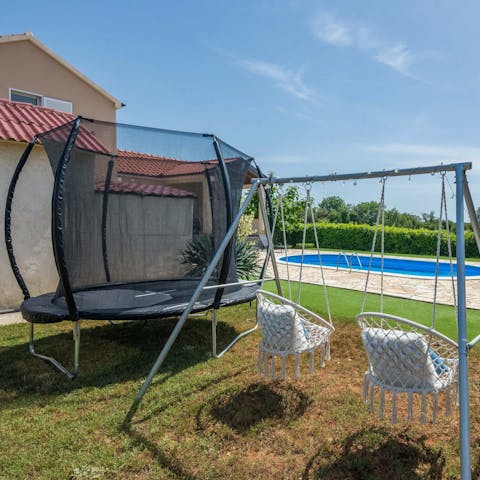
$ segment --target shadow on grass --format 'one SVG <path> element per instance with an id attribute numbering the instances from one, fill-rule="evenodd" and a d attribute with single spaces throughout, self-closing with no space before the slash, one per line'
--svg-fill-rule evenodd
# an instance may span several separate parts
<path id="1" fill-rule="evenodd" d="M 157 407 L 149 414 L 140 418 L 134 420 L 134 417 L 137 412 L 137 408 L 133 405 L 120 427 L 119 430 L 130 438 L 133 446 L 142 449 L 147 449 L 152 456 L 162 467 L 170 472 L 177 478 L 184 480 L 191 480 L 202 477 L 196 477 L 186 471 L 182 464 L 185 459 L 179 459 L 174 452 L 169 452 L 163 449 L 157 444 L 163 436 L 157 434 L 153 439 L 141 430 L 144 430 L 143 425 L 148 421 L 159 417 L 174 404 L 187 401 L 214 386 L 219 384 L 224 381 L 241 375 L 246 371 L 246 366 L 233 374 L 229 373 L 216 376 L 195 386 L 195 388 L 189 391 L 183 390 L 175 396 L 170 396 L 164 404 Z"/>
<path id="2" fill-rule="evenodd" d="M 197 430 L 207 430 L 211 424 L 218 421 L 226 425 L 239 434 L 244 434 L 261 423 L 274 424 L 287 424 L 302 415 L 310 403 L 308 397 L 301 391 L 290 385 L 257 383 L 253 383 L 244 390 L 239 392 L 230 390 L 225 392 L 215 399 L 215 404 L 207 408 L 204 404 L 197 412 Z"/>
<path id="3" fill-rule="evenodd" d="M 427 446 L 425 442 L 427 436 L 415 436 L 405 431 L 394 433 L 382 428 L 369 428 L 360 430 L 342 441 L 323 446 L 318 451 L 309 461 L 302 477 L 303 480 L 312 479 L 327 479 L 384 480 L 408 479 L 412 480 L 429 479 L 434 480 L 441 479 L 445 464 L 445 458 L 442 448 L 437 449 Z"/>
<path id="4" fill-rule="evenodd" d="M 143 328 L 143 323 L 126 323 L 114 325 L 95 323 L 93 327 L 84 328 L 89 325 L 87 321 L 82 322 L 80 357 L 80 375 L 72 382 L 49 364 L 29 354 L 28 343 L 2 348 L 0 354 L 0 398 L 11 401 L 20 396 L 23 401 L 30 396 L 41 395 L 57 395 L 87 386 L 101 387 L 112 384 L 144 378 L 163 347 L 176 323 L 176 319 L 162 319 L 150 322 Z M 211 358 L 211 324 L 209 320 L 193 318 L 188 321 L 184 327 L 160 371 L 168 376 L 172 376 L 185 369 Z M 54 357 L 68 368 L 73 364 L 73 343 L 71 330 L 58 333 L 64 326 L 47 326 L 39 325 L 35 334 L 45 335 L 51 332 L 55 333 L 35 341 L 36 352 Z M 218 325 L 218 337 L 227 341 L 236 335 L 235 329 L 221 321 Z M 25 324 L 25 339 L 27 339 L 29 326 Z"/>

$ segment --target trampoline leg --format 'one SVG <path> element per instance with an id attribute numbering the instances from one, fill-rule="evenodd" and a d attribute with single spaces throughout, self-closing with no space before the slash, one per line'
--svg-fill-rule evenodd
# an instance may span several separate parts
<path id="1" fill-rule="evenodd" d="M 251 328 L 241 333 L 230 342 L 224 350 L 217 354 L 217 318 L 218 310 L 214 309 L 212 313 L 212 352 L 215 358 L 219 359 L 240 339 L 256 330 L 258 327 L 258 320 L 256 320 L 255 325 Z"/>
<path id="2" fill-rule="evenodd" d="M 80 352 L 80 325 L 78 320 L 73 323 L 74 354 L 74 368 L 73 372 L 71 372 L 61 364 L 57 360 L 52 357 L 40 354 L 35 352 L 34 343 L 34 325 L 32 322 L 30 325 L 30 331 L 29 350 L 32 355 L 45 361 L 50 363 L 61 372 L 65 375 L 71 380 L 75 379 L 79 372 L 80 362 L 79 364 Z"/>

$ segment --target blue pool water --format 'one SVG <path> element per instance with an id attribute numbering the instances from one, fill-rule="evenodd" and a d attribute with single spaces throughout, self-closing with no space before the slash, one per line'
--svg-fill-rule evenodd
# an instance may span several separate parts
<path id="1" fill-rule="evenodd" d="M 384 273 L 410 276 L 435 277 L 435 262 L 414 259 L 392 258 L 384 258 Z M 321 254 L 321 258 L 323 266 L 345 269 L 360 270 L 368 271 L 370 257 L 365 255 L 363 256 L 352 255 L 347 253 L 345 256 L 336 254 Z M 303 260 L 303 265 L 319 266 L 319 259 L 317 254 L 305 254 Z M 450 277 L 450 264 L 447 262 L 439 262 L 439 277 Z M 466 265 L 466 276 L 480 276 L 480 266 Z M 373 257 L 371 269 L 372 272 L 381 272 L 381 257 Z M 302 264 L 302 255 L 289 255 L 288 262 L 294 264 Z M 454 262 L 453 267 L 454 273 L 456 276 L 456 265 Z M 285 262 L 287 257 L 281 257 L 280 261 Z"/>

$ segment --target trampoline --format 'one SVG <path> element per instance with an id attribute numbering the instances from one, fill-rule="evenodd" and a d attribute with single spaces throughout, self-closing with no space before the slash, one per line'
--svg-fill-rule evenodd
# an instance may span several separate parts
<path id="1" fill-rule="evenodd" d="M 8 193 L 5 215 L 5 239 L 11 267 L 24 296 L 21 311 L 24 319 L 30 322 L 30 353 L 52 363 L 69 377 L 74 378 L 79 370 L 79 320 L 149 320 L 182 315 L 211 259 L 221 244 L 239 209 L 242 189 L 253 177 L 261 176 L 252 158 L 213 135 L 174 131 L 105 122 L 78 117 L 73 121 L 36 136 L 26 148 L 13 175 Z M 54 260 L 59 279 L 56 291 L 31 296 L 15 254 L 12 230 L 12 212 L 15 190 L 22 170 L 27 167 L 30 154 L 37 141 L 43 145 L 52 170 L 51 234 Z M 259 287 L 258 283 L 241 281 L 237 278 L 233 238 L 229 243 L 217 268 L 193 306 L 192 312 L 200 312 L 251 301 Z M 34 349 L 34 324 L 70 321 L 74 324 L 75 357 L 73 373 L 50 357 L 37 354 Z M 205 252 L 199 248 L 206 243 L 210 246 Z"/>

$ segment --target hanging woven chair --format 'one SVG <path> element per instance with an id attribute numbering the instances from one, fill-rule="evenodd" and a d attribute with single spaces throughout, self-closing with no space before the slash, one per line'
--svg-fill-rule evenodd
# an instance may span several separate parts
<path id="1" fill-rule="evenodd" d="M 383 420 L 385 413 L 385 392 L 391 392 L 392 403 L 391 410 L 391 423 L 397 423 L 398 396 L 403 393 L 407 398 L 407 421 L 414 421 L 414 395 L 421 395 L 421 403 L 419 421 L 424 424 L 427 420 L 428 396 L 431 396 L 431 419 L 434 424 L 440 407 L 439 400 L 443 397 L 446 417 L 450 415 L 453 403 L 457 401 L 458 346 L 456 342 L 429 328 L 406 319 L 382 313 L 364 312 L 356 316 L 356 318 L 362 330 L 361 338 L 368 357 L 369 367 L 364 377 L 363 398 L 369 405 L 370 412 L 374 412 L 375 392 L 379 394 L 378 415 Z"/>
<path id="2" fill-rule="evenodd" d="M 306 353 L 310 355 L 309 368 L 309 373 L 313 373 L 315 362 L 315 353 L 320 352 L 319 364 L 324 368 L 325 360 L 330 360 L 330 337 L 334 330 L 333 325 L 318 315 L 301 306 L 278 295 L 261 290 L 257 294 L 257 317 L 262 333 L 262 339 L 259 345 L 258 362 L 258 372 L 273 378 L 277 378 L 277 369 L 276 358 L 280 359 L 280 378 L 285 379 L 287 371 L 287 356 L 293 356 L 295 361 L 294 374 L 297 379 L 300 375 L 300 355 Z"/>
<path id="3" fill-rule="evenodd" d="M 294 359 L 294 375 L 297 379 L 300 375 L 300 356 L 305 353 L 310 354 L 309 365 L 309 372 L 313 374 L 315 363 L 315 353 L 320 352 L 320 366 L 325 366 L 325 360 L 330 360 L 330 337 L 334 330 L 332 323 L 327 291 L 321 259 L 318 235 L 316 229 L 311 194 L 311 184 L 305 184 L 306 192 L 301 260 L 297 285 L 297 299 L 295 303 L 292 299 L 292 280 L 290 276 L 282 188 L 278 187 L 277 208 L 273 221 L 272 229 L 268 231 L 269 243 L 267 258 L 271 257 L 273 267 L 277 281 L 277 287 L 279 295 L 261 290 L 257 291 L 257 320 L 261 329 L 262 339 L 259 345 L 258 354 L 258 372 L 272 378 L 277 378 L 277 371 L 276 358 L 280 360 L 280 377 L 285 380 L 287 372 L 287 358 L 291 355 Z M 315 243 L 321 269 L 323 287 L 328 321 L 300 305 L 301 298 L 303 263 L 307 225 L 309 214 L 314 228 Z M 289 300 L 283 296 L 273 248 L 273 236 L 279 213 L 281 219 L 283 244 L 282 249 L 285 255 L 284 261 L 286 269 Z"/>

